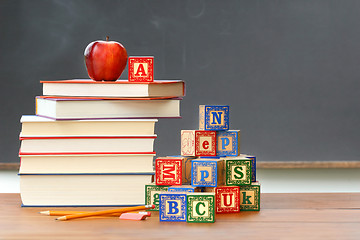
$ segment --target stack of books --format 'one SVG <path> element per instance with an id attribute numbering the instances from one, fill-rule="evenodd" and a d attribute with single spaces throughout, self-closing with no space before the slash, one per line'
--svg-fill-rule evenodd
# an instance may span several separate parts
<path id="1" fill-rule="evenodd" d="M 20 135 L 21 145 L 19 154 L 21 161 L 19 173 L 20 177 L 20 190 L 23 206 L 127 206 L 144 204 L 145 195 L 143 190 L 145 184 L 152 181 L 154 174 L 153 159 L 156 154 L 154 151 L 155 125 L 159 118 L 173 118 L 180 117 L 180 102 L 185 93 L 185 86 L 183 81 L 177 80 L 157 80 L 153 82 L 131 83 L 125 80 L 118 80 L 114 82 L 98 82 L 78 79 L 78 80 L 43 81 L 43 96 L 36 97 L 36 115 L 25 115 L 21 117 L 22 129 Z"/>

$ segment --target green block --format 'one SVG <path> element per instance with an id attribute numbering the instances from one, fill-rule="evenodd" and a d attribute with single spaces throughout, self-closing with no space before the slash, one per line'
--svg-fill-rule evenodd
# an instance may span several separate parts
<path id="1" fill-rule="evenodd" d="M 152 184 L 147 184 L 149 185 L 145 185 L 145 205 L 154 204 L 156 208 L 152 209 L 147 210 L 149 211 L 159 211 L 159 194 L 165 191 L 165 193 L 168 189 L 168 186 L 163 186 Z"/>
<path id="2" fill-rule="evenodd" d="M 246 186 L 240 186 L 240 211 L 259 211 L 260 209 L 260 184 L 259 182 L 255 182 L 250 185 Z"/>
<path id="3" fill-rule="evenodd" d="M 200 193 L 194 192 L 196 193 L 191 193 L 187 194 L 187 222 L 200 223 L 211 223 L 215 222 L 215 194 L 213 193 Z"/>
<path id="4" fill-rule="evenodd" d="M 230 157 L 226 157 L 228 158 L 224 158 L 225 162 L 226 181 L 226 185 L 229 186 L 235 186 L 250 185 L 252 182 L 252 160 L 247 158 L 237 157 L 232 158 Z"/>

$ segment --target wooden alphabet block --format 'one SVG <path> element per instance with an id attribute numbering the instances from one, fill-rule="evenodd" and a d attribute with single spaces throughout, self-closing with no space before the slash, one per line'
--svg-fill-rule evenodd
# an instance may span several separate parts
<path id="1" fill-rule="evenodd" d="M 145 205 L 155 205 L 155 207 L 154 209 L 150 209 L 147 211 L 158 211 L 159 209 L 159 194 L 163 192 L 167 192 L 168 190 L 168 186 L 158 186 L 154 184 L 148 184 L 146 185 L 145 186 Z"/>
<path id="2" fill-rule="evenodd" d="M 209 131 L 187 130 L 182 130 L 181 133 L 181 155 L 186 156 L 216 156 L 216 131 Z"/>
<path id="3" fill-rule="evenodd" d="M 240 154 L 239 156 L 248 158 L 252 160 L 252 182 L 256 182 L 257 181 L 256 178 L 256 156 L 244 154 Z"/>
<path id="4" fill-rule="evenodd" d="M 233 186 L 250 185 L 252 181 L 252 160 L 248 158 L 239 156 L 237 157 L 229 157 L 223 158 L 225 162 L 225 173 L 226 185 L 229 186 Z"/>
<path id="5" fill-rule="evenodd" d="M 229 130 L 229 106 L 204 105 L 200 105 L 199 108 L 199 129 L 202 130 L 213 130 L 217 131 L 224 130 Z"/>
<path id="6" fill-rule="evenodd" d="M 179 186 L 172 186 L 168 188 L 168 191 L 171 192 L 199 192 L 200 190 L 200 188 L 191 186 L 192 185 L 183 185 Z"/>
<path id="7" fill-rule="evenodd" d="M 159 215 L 160 221 L 171 221 L 186 222 L 187 218 L 187 195 L 183 193 L 162 193 L 161 195 L 160 193 L 159 211 Z"/>
<path id="8" fill-rule="evenodd" d="M 154 78 L 154 74 L 153 72 L 154 67 L 153 65 L 154 57 L 150 56 L 148 57 L 129 57 L 128 60 L 128 78 L 129 82 L 153 82 Z"/>
<path id="9" fill-rule="evenodd" d="M 238 156 L 240 153 L 240 130 L 229 130 L 227 131 L 218 131 L 217 134 L 217 156 Z"/>
<path id="10" fill-rule="evenodd" d="M 240 207 L 241 211 L 259 211 L 260 209 L 260 184 L 259 182 L 255 182 L 250 185 L 246 186 L 240 186 Z"/>
<path id="11" fill-rule="evenodd" d="M 238 186 L 221 186 L 215 188 L 216 203 L 215 210 L 216 213 L 236 213 L 240 212 L 240 187 Z"/>
<path id="12" fill-rule="evenodd" d="M 191 179 L 191 160 L 194 158 L 179 156 L 181 157 L 174 156 L 172 157 L 163 157 L 155 159 L 155 181 L 156 185 L 180 185 L 190 183 Z"/>
<path id="13" fill-rule="evenodd" d="M 206 222 L 210 223 L 211 222 L 215 222 L 215 194 L 213 193 L 188 193 L 187 196 L 187 222 L 191 222 L 198 223 Z"/>
<path id="14" fill-rule="evenodd" d="M 205 159 L 201 158 L 203 159 L 194 159 L 192 162 L 192 166 L 191 173 L 192 171 L 191 180 L 191 185 L 195 187 L 215 187 L 219 185 L 223 184 L 224 180 L 224 164 L 223 160 L 219 159 L 215 159 L 209 158 L 210 159 Z"/>

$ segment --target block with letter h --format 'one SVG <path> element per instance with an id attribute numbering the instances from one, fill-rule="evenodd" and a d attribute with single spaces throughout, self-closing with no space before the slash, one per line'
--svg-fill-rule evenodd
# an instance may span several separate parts
<path id="1" fill-rule="evenodd" d="M 174 192 L 172 193 L 161 193 L 159 197 L 160 198 L 159 205 L 159 217 L 160 221 L 182 222 L 186 222 L 187 218 L 187 195 L 184 193 L 178 193 Z"/>
<path id="2" fill-rule="evenodd" d="M 254 182 L 250 185 L 244 186 L 240 186 L 240 207 L 241 211 L 259 211 L 260 209 L 260 183 L 256 182 Z"/>
<path id="3" fill-rule="evenodd" d="M 194 193 L 188 193 L 187 196 L 187 222 L 201 223 L 202 222 L 215 222 L 215 194 L 210 192 L 206 193 L 200 193 L 196 192 Z"/>
<path id="4" fill-rule="evenodd" d="M 212 130 L 214 131 L 229 130 L 229 106 L 211 105 L 200 105 L 199 108 L 199 129 L 202 130 Z"/>
<path id="5" fill-rule="evenodd" d="M 216 156 L 216 131 L 189 130 L 181 130 L 181 155 L 186 156 Z"/>
<path id="6" fill-rule="evenodd" d="M 159 195 L 160 193 L 168 191 L 168 186 L 159 186 L 152 183 L 153 184 L 149 184 L 145 185 L 145 205 L 155 205 L 155 208 L 153 209 L 149 209 L 149 211 L 158 211 L 159 209 Z"/>
<path id="7" fill-rule="evenodd" d="M 128 60 L 128 78 L 129 82 L 153 82 L 154 78 L 153 70 L 154 68 L 153 64 L 154 60 L 154 56 L 151 56 L 147 57 L 129 57 Z"/>
<path id="8" fill-rule="evenodd" d="M 240 156 L 236 156 L 238 157 L 227 157 L 223 158 L 225 163 L 225 171 L 226 185 L 229 186 L 233 186 L 250 185 L 252 181 L 252 160 L 248 158 Z"/>
<path id="9" fill-rule="evenodd" d="M 160 157 L 155 160 L 155 181 L 156 185 L 182 185 L 188 183 L 190 183 L 191 179 L 191 163 L 192 157 L 173 156 L 171 157 Z"/>
<path id="10" fill-rule="evenodd" d="M 224 183 L 224 164 L 223 160 L 219 159 L 206 159 L 202 158 L 204 159 L 195 159 L 192 161 L 191 178 L 191 185 L 194 187 L 215 187 Z"/>
<path id="11" fill-rule="evenodd" d="M 217 156 L 238 156 L 240 153 L 240 130 L 229 130 L 227 131 L 218 131 L 217 134 Z"/>

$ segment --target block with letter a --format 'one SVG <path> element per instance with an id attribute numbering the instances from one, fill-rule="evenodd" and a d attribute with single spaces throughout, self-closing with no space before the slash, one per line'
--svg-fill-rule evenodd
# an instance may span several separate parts
<path id="1" fill-rule="evenodd" d="M 171 157 L 163 157 L 155 159 L 155 181 L 156 185 L 182 185 L 188 183 L 190 183 L 191 179 L 191 163 L 192 157 L 173 156 Z"/>
<path id="2" fill-rule="evenodd" d="M 153 74 L 154 68 L 153 64 L 154 60 L 154 57 L 150 56 L 148 57 L 129 57 L 128 62 L 128 78 L 129 82 L 153 82 L 154 78 L 154 72 Z"/>
<path id="3" fill-rule="evenodd" d="M 199 108 L 199 129 L 202 130 L 212 130 L 214 131 L 229 130 L 229 106 L 217 105 L 200 105 Z"/>
<path id="4" fill-rule="evenodd" d="M 182 130 L 181 133 L 181 154 L 184 156 L 216 156 L 216 131 L 186 130 Z"/>
<path id="5" fill-rule="evenodd" d="M 183 193 L 178 193 L 172 192 L 174 193 L 164 193 L 160 194 L 159 209 L 159 220 L 162 221 L 171 221 L 186 222 L 187 218 L 187 195 Z"/>

